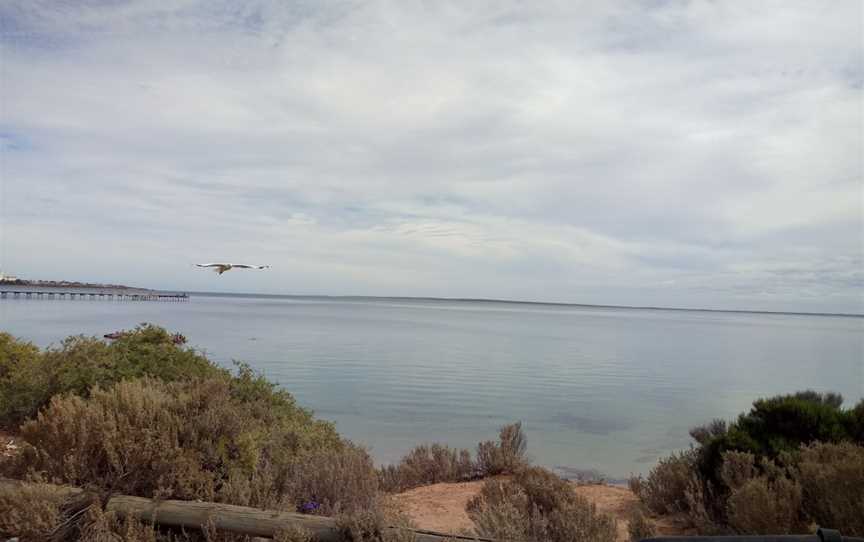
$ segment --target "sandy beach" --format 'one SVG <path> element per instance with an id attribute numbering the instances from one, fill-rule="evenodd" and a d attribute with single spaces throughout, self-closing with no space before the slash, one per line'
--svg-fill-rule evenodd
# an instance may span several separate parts
<path id="1" fill-rule="evenodd" d="M 465 507 L 469 500 L 479 493 L 484 481 L 480 480 L 462 483 L 443 483 L 420 487 L 404 492 L 393 497 L 400 509 L 404 512 L 422 529 L 455 534 L 473 534 L 473 525 L 466 512 Z M 580 485 L 573 483 L 575 491 L 596 505 L 599 511 L 609 514 L 617 520 L 618 542 L 628 541 L 628 517 L 630 510 L 639 503 L 637 497 L 626 487 L 606 485 Z M 668 535 L 684 534 L 683 529 L 668 518 L 653 522 L 659 534 Z"/>

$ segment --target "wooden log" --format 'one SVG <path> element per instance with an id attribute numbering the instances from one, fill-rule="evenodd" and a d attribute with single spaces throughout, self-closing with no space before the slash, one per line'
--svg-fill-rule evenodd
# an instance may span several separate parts
<path id="1" fill-rule="evenodd" d="M 216 529 L 256 537 L 271 538 L 284 529 L 291 527 L 301 527 L 309 531 L 321 542 L 341 542 L 334 518 L 280 511 L 262 510 L 249 507 L 215 503 L 172 500 L 159 500 L 115 494 L 108 499 L 104 509 L 124 516 L 159 525 L 199 529 L 209 524 Z M 474 541 L 485 542 L 495 542 L 487 539 L 446 534 L 416 529 L 405 529 L 414 533 L 416 542 Z M 0 492 L 19 488 L 24 482 L 0 478 Z M 63 486 L 54 486 L 72 497 L 82 494 L 82 489 Z"/>
<path id="2" fill-rule="evenodd" d="M 106 510 L 160 525 L 193 528 L 198 528 L 209 523 L 216 529 L 259 537 L 273 537 L 281 530 L 291 525 L 300 526 L 308 530 L 322 542 L 339 542 L 334 521 L 330 518 L 304 515 L 286 512 L 268 511 L 239 506 L 213 503 L 170 500 L 155 501 L 150 499 L 130 496 L 114 496 L 107 501 Z"/>
<path id="3" fill-rule="evenodd" d="M 292 526 L 301 527 L 309 531 L 319 542 L 339 542 L 343 540 L 339 535 L 334 519 L 327 517 L 298 514 L 298 513 L 262 510 L 248 507 L 215 503 L 169 500 L 158 501 L 139 497 L 125 496 L 114 496 L 109 499 L 106 506 L 107 510 L 159 525 L 193 528 L 198 528 L 209 523 L 217 530 L 227 531 L 254 537 L 271 538 L 281 531 Z M 472 541 L 493 542 L 488 539 L 461 536 L 414 529 L 405 529 L 414 533 L 416 542 Z M 390 529 L 402 529 L 396 527 Z"/>

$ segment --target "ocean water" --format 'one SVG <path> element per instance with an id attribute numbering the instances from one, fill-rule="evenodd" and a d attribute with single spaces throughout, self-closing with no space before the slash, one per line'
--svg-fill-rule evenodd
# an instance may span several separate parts
<path id="1" fill-rule="evenodd" d="M 758 397 L 804 389 L 841 392 L 849 405 L 864 397 L 864 318 L 856 317 L 606 308 L 474 301 L 192 295 L 189 303 L 0 300 L 0 329 L 46 347 L 72 334 L 98 335 L 149 321 L 186 334 L 191 344 L 225 367 L 240 359 L 283 386 L 320 417 L 335 421 L 340 433 L 369 447 L 378 462 L 392 462 L 417 443 L 435 441 L 472 449 L 479 440 L 494 438 L 500 425 L 521 419 L 527 432 L 529 452 L 536 462 L 568 473 L 594 469 L 614 479 L 649 470 L 658 457 L 689 445 L 688 428 L 716 417 L 732 419 Z"/>

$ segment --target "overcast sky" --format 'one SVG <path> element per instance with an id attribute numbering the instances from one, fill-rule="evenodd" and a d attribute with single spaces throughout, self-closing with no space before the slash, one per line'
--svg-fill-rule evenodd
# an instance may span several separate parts
<path id="1" fill-rule="evenodd" d="M 216 1 L 212 0 L 61 2 L 2 0 L 0 4 L 2 39 L 0 234 L 0 268 L 27 278 L 90 280 L 163 288 L 281 293 L 483 297 L 586 303 L 784 310 L 864 312 L 864 182 L 862 178 L 862 1 L 851 1 L 437 2 Z M 234 271 L 221 277 L 189 265 L 209 260 L 272 264 L 267 272 Z"/>

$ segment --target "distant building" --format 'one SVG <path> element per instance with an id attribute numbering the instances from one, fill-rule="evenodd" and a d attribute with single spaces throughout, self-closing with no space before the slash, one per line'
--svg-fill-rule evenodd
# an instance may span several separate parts
<path id="1" fill-rule="evenodd" d="M 4 273 L 5 272 L 0 271 L 0 283 L 5 282 L 14 282 L 18 280 L 16 276 Z"/>

